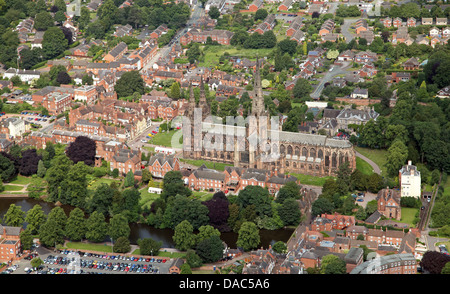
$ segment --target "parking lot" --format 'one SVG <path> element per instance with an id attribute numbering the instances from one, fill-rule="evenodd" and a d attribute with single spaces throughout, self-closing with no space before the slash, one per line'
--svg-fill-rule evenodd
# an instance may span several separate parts
<path id="1" fill-rule="evenodd" d="M 5 272 L 8 274 L 167 274 L 172 260 L 159 257 L 148 258 L 128 256 L 123 254 L 100 254 L 90 253 L 72 250 L 65 250 L 56 252 L 43 248 L 39 248 L 39 253 L 32 257 L 38 257 L 44 262 L 35 272 L 30 265 L 31 258 L 25 258 L 10 266 Z"/>

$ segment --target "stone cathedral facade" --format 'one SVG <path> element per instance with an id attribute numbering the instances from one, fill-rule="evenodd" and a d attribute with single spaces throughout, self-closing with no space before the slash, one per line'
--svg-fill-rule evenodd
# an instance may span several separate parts
<path id="1" fill-rule="evenodd" d="M 252 107 L 246 119 L 242 118 L 234 118 L 231 123 L 215 120 L 210 116 L 211 111 L 205 95 L 203 81 L 201 81 L 199 102 L 197 104 L 191 86 L 190 91 L 189 105 L 183 117 L 183 158 L 226 163 L 237 167 L 262 169 L 283 174 L 292 173 L 307 174 L 317 176 L 335 175 L 341 165 L 347 162 L 353 171 L 356 167 L 356 155 L 352 144 L 346 140 L 328 138 L 322 135 L 299 133 L 282 131 L 278 117 L 270 118 L 269 114 L 265 107 L 258 62 L 257 63 L 254 78 L 254 96 L 252 100 Z"/>

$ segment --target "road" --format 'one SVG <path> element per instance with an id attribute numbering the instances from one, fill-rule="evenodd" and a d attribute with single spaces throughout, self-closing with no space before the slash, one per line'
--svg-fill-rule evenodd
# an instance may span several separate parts
<path id="1" fill-rule="evenodd" d="M 198 21 L 202 17 L 205 15 L 205 10 L 201 7 L 201 3 L 199 3 L 194 6 L 194 10 L 191 14 L 190 19 L 186 22 L 186 27 L 178 31 L 170 42 L 170 43 L 163 47 L 158 49 L 158 51 L 152 59 L 147 64 L 142 70 L 147 70 L 151 68 L 155 62 L 163 60 L 167 57 L 170 52 L 172 47 L 180 42 L 180 38 L 188 31 L 190 26 Z"/>
<path id="2" fill-rule="evenodd" d="M 344 19 L 344 22 L 341 27 L 341 34 L 345 37 L 346 43 L 349 43 L 354 37 L 352 33 L 349 30 L 351 26 L 351 24 L 355 22 L 357 20 L 353 18 L 348 18 L 350 19 Z"/>
<path id="3" fill-rule="evenodd" d="M 319 99 L 322 91 L 326 83 L 330 82 L 335 76 L 342 74 L 346 74 L 347 72 L 346 70 L 350 63 L 344 63 L 342 66 L 334 65 L 331 66 L 329 71 L 326 72 L 324 76 L 320 81 L 320 82 L 317 86 L 314 91 L 310 96 L 314 99 Z"/>

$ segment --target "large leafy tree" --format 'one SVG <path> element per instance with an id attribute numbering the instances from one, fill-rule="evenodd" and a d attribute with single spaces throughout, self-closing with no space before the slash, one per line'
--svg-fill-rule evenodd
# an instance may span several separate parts
<path id="1" fill-rule="evenodd" d="M 100 212 L 96 211 L 94 211 L 89 217 L 86 221 L 86 231 L 85 236 L 89 241 L 94 242 L 99 242 L 104 241 L 106 237 L 108 232 L 108 224 L 105 220 L 105 216 Z"/>
<path id="2" fill-rule="evenodd" d="M 271 201 L 268 190 L 259 186 L 247 186 L 242 190 L 240 191 L 237 198 L 237 202 L 241 208 L 245 208 L 250 205 L 254 205 L 257 215 L 261 217 L 266 216 L 271 216 L 272 214 L 271 205 Z"/>
<path id="3" fill-rule="evenodd" d="M 0 154 L 0 180 L 4 182 L 11 180 L 16 174 L 16 169 L 13 161 L 4 154 Z"/>
<path id="4" fill-rule="evenodd" d="M 260 243 L 260 239 L 259 230 L 257 226 L 252 222 L 244 222 L 241 226 L 238 235 L 238 239 L 236 243 L 237 246 L 243 248 L 244 251 L 248 251 L 254 249 L 258 247 Z"/>
<path id="5" fill-rule="evenodd" d="M 127 97 L 132 95 L 135 93 L 139 93 L 140 95 L 144 94 L 145 86 L 144 82 L 139 72 L 140 71 L 129 71 L 125 72 L 117 82 L 114 88 L 117 93 L 118 97 Z"/>
<path id="6" fill-rule="evenodd" d="M 75 141 L 71 143 L 67 149 L 66 154 L 75 164 L 82 160 L 86 165 L 92 166 L 95 164 L 96 146 L 95 141 L 85 136 L 78 136 Z"/>
<path id="7" fill-rule="evenodd" d="M 292 225 L 298 225 L 300 221 L 301 215 L 299 204 L 296 199 L 291 198 L 287 198 L 278 209 L 278 213 L 285 226 Z"/>
<path id="8" fill-rule="evenodd" d="M 389 176 L 394 177 L 398 174 L 398 172 L 402 166 L 406 161 L 408 157 L 408 149 L 402 141 L 396 139 L 389 148 L 386 160 L 386 166 Z"/>
<path id="9" fill-rule="evenodd" d="M 58 56 L 63 53 L 68 46 L 68 42 L 62 30 L 58 27 L 51 27 L 45 31 L 43 38 L 42 44 L 43 52 L 45 58 L 50 59 L 54 58 Z"/>
<path id="10" fill-rule="evenodd" d="M 194 247 L 196 243 L 196 238 L 193 232 L 194 229 L 192 225 L 186 220 L 184 220 L 175 227 L 174 231 L 173 240 L 175 244 L 175 247 L 180 250 L 185 251 Z"/>
<path id="11" fill-rule="evenodd" d="M 38 233 L 41 226 L 46 220 L 46 216 L 42 208 L 39 204 L 35 204 L 31 209 L 27 211 L 25 219 L 28 225 L 27 224 L 27 229 L 29 229 L 32 234 L 34 234 Z"/>
<path id="12" fill-rule="evenodd" d="M 123 237 L 128 238 L 131 231 L 130 226 L 129 228 L 128 220 L 125 215 L 121 214 L 115 214 L 110 220 L 108 231 L 109 236 L 116 240 L 121 237 Z"/>
<path id="13" fill-rule="evenodd" d="M 8 226 L 21 227 L 25 219 L 25 212 L 22 211 L 21 207 L 14 204 L 11 204 L 4 217 L 3 220 Z"/>
<path id="14" fill-rule="evenodd" d="M 209 223 L 215 228 L 222 232 L 229 231 L 230 229 L 228 225 L 228 219 L 230 215 L 228 208 L 230 204 L 225 194 L 221 191 L 214 194 L 211 200 L 209 200 L 202 203 L 207 207 L 209 211 L 208 215 L 209 219 Z"/>
<path id="15" fill-rule="evenodd" d="M 64 211 L 61 207 L 54 207 L 50 212 L 45 223 L 41 227 L 39 233 L 39 237 L 41 244 L 48 247 L 50 246 L 54 246 L 57 244 L 63 244 L 65 236 L 65 228 L 67 221 L 67 217 Z"/>
<path id="16" fill-rule="evenodd" d="M 70 213 L 66 226 L 66 235 L 70 240 L 74 241 L 78 241 L 84 238 L 86 229 L 85 218 L 83 211 L 79 208 L 74 208 Z"/>
<path id="17" fill-rule="evenodd" d="M 19 170 L 20 174 L 26 176 L 30 176 L 37 173 L 39 161 L 43 158 L 37 154 L 37 150 L 35 149 L 27 149 L 22 152 L 22 156 L 20 162 L 20 166 Z"/>
<path id="18" fill-rule="evenodd" d="M 208 263 L 215 262 L 219 260 L 224 257 L 223 256 L 224 246 L 222 240 L 217 236 L 215 235 L 203 240 L 197 245 L 196 252 L 198 255 L 203 261 L 203 262 Z"/>

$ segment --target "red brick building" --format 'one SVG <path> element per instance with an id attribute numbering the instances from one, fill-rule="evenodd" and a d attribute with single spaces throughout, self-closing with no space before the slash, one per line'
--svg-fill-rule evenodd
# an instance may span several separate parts
<path id="1" fill-rule="evenodd" d="M 164 178 L 165 174 L 170 171 L 179 171 L 180 169 L 180 162 L 178 158 L 176 156 L 163 154 L 161 153 L 157 153 L 150 158 L 148 164 L 148 168 L 153 177 L 160 178 Z"/>
<path id="2" fill-rule="evenodd" d="M 8 263 L 16 259 L 21 252 L 20 232 L 24 231 L 22 227 L 18 227 L 4 226 L 0 225 L 0 262 Z"/>

